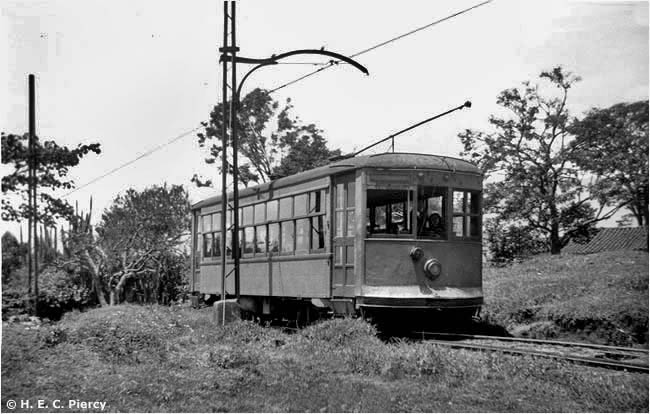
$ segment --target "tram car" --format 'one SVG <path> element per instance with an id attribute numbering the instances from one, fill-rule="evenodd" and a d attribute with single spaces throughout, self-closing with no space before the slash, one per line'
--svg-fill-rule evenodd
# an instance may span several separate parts
<path id="1" fill-rule="evenodd" d="M 383 153 L 339 160 L 324 166 L 239 191 L 240 289 L 240 305 L 243 311 L 262 318 L 287 317 L 308 320 L 323 312 L 346 315 L 392 315 L 409 313 L 425 318 L 445 310 L 470 317 L 478 312 L 483 302 L 482 283 L 481 202 L 482 174 L 476 166 L 461 159 L 437 155 L 404 153 Z M 220 195 L 200 201 L 192 206 L 193 252 L 191 290 L 209 301 L 220 298 L 224 290 L 221 284 L 221 261 L 226 260 L 227 274 L 225 290 L 227 298 L 235 295 L 232 238 L 232 205 L 224 211 Z M 227 230 L 221 229 L 221 214 L 226 214 Z M 226 237 L 226 252 L 221 251 L 221 237 Z"/>

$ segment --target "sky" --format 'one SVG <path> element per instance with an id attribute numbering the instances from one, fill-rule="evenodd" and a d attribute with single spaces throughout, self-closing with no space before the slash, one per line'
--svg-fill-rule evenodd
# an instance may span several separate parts
<path id="1" fill-rule="evenodd" d="M 403 135 L 396 140 L 396 150 L 458 156 L 461 146 L 457 134 L 467 128 L 487 130 L 489 116 L 500 111 L 495 99 L 500 91 L 537 79 L 541 71 L 560 65 L 583 78 L 570 92 L 569 107 L 573 115 L 580 117 L 590 108 L 648 99 L 648 2 L 593 2 L 498 0 L 357 57 L 370 73 L 368 77 L 348 66 L 339 65 L 272 94 L 280 103 L 291 97 L 296 116 L 321 128 L 331 147 L 350 152 L 412 124 L 470 100 L 473 108 L 460 111 Z M 217 51 L 222 42 L 222 1 L 27 1 L 3 0 L 1 13 L 0 60 L 7 62 L 7 71 L 0 71 L 0 82 L 8 88 L 0 102 L 1 130 L 10 133 L 27 132 L 27 74 L 34 73 L 37 79 L 37 132 L 41 139 L 53 139 L 64 145 L 101 142 L 101 156 L 89 155 L 69 174 L 80 186 L 199 125 L 222 96 Z M 303 2 L 291 0 L 267 2 L 250 0 L 237 2 L 237 37 L 242 57 L 264 57 L 294 49 L 321 48 L 349 55 L 472 6 L 480 0 L 465 0 L 424 2 L 355 1 Z M 84 207 L 93 196 L 95 222 L 118 193 L 162 183 L 186 185 L 193 203 L 215 193 L 217 189 L 198 189 L 189 181 L 196 172 L 220 182 L 215 165 L 205 165 L 195 134 L 191 134 L 68 196 L 69 201 Z M 246 83 L 243 94 L 257 87 L 271 89 L 315 69 L 306 65 L 278 65 L 257 71 Z M 294 62 L 321 62 L 328 59 L 295 57 Z M 17 225 L 3 222 L 3 228 L 16 232 Z M 239 64 L 239 79 L 247 68 Z"/>

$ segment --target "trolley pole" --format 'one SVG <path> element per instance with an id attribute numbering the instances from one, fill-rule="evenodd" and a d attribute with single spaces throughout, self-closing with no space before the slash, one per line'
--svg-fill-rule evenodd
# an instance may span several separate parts
<path id="1" fill-rule="evenodd" d="M 227 150 L 227 128 L 225 114 L 225 110 L 227 103 L 227 70 L 228 62 L 224 60 L 222 67 L 222 111 L 223 115 L 222 120 L 222 184 L 221 217 L 221 238 L 220 242 L 221 248 L 221 299 L 223 302 L 223 311 L 222 322 L 225 326 L 225 321 L 226 307 L 225 303 L 226 295 L 226 242 L 228 230 L 227 225 L 228 200 L 227 193 L 227 173 L 228 169 Z M 228 49 L 228 11 L 227 2 L 224 0 L 224 8 L 223 12 L 224 16 L 223 27 L 223 49 Z"/>

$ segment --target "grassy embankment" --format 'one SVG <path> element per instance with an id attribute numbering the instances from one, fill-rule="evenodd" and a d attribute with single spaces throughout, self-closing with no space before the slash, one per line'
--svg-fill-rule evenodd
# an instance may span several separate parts
<path id="1" fill-rule="evenodd" d="M 27 329 L 23 324 L 4 324 L 2 358 L 2 407 L 10 400 L 30 399 L 34 405 L 39 398 L 49 404 L 55 399 L 66 400 L 107 401 L 107 411 L 322 411 L 332 412 L 451 411 L 648 411 L 648 375 L 591 368 L 547 360 L 447 349 L 424 343 L 386 343 L 376 338 L 373 327 L 360 320 L 334 320 L 323 322 L 291 335 L 243 321 L 220 327 L 212 322 L 209 309 L 201 311 L 184 308 L 119 306 L 66 315 L 60 323 Z"/>
<path id="2" fill-rule="evenodd" d="M 489 321 L 504 326 L 513 334 L 533 337 L 569 339 L 630 346 L 648 343 L 648 252 L 620 251 L 586 255 L 539 256 L 518 264 L 505 267 L 488 267 L 484 269 L 484 291 L 486 303 L 482 313 Z"/>

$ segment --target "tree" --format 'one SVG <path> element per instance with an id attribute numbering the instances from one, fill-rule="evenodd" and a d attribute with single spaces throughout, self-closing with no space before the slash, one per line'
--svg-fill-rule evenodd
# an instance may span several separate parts
<path id="1" fill-rule="evenodd" d="M 289 175 L 326 164 L 329 158 L 335 155 L 339 155 L 340 151 L 330 151 L 327 147 L 327 143 L 320 130 L 313 124 L 303 124 L 298 118 L 291 115 L 292 105 L 289 98 L 281 109 L 279 103 L 271 98 L 268 91 L 257 88 L 244 97 L 240 103 L 236 120 L 238 135 L 238 170 L 240 182 L 245 186 L 254 183 L 266 182 L 276 177 Z M 224 112 L 223 104 L 217 104 L 210 115 L 210 121 L 202 123 L 204 130 L 197 134 L 199 146 L 207 149 L 209 155 L 204 161 L 210 165 L 220 160 L 222 151 L 221 136 L 224 114 L 227 123 L 230 115 L 230 104 L 227 105 Z M 213 183 L 195 174 L 192 180 L 199 186 L 208 186 Z M 229 167 L 228 173 L 232 174 L 232 167 Z M 275 127 L 270 126 L 275 122 Z"/>
<path id="2" fill-rule="evenodd" d="M 159 297 L 167 281 L 161 280 L 161 276 L 178 278 L 179 262 L 185 262 L 186 251 L 182 248 L 189 235 L 190 223 L 190 209 L 188 195 L 184 188 L 178 185 L 150 187 L 140 192 L 133 189 L 127 190 L 125 194 L 117 196 L 109 208 L 104 211 L 100 222 L 96 229 L 97 237 L 95 237 L 90 226 L 82 226 L 69 240 L 73 253 L 71 257 L 91 273 L 100 305 L 113 305 L 121 302 L 125 287 L 131 282 L 133 286 L 143 288 L 145 284 L 150 291 L 145 292 L 147 296 Z M 104 295 L 107 291 L 109 298 L 108 302 Z"/>
<path id="3" fill-rule="evenodd" d="M 572 131 L 577 138 L 571 143 L 574 162 L 583 169 L 595 175 L 600 184 L 596 189 L 603 199 L 612 200 L 631 211 L 639 226 L 648 226 L 648 157 L 649 145 L 648 126 L 649 106 L 647 100 L 633 103 L 620 103 L 604 109 L 593 108 L 582 120 L 574 123 Z"/>
<path id="4" fill-rule="evenodd" d="M 57 218 L 69 218 L 73 216 L 75 210 L 67 201 L 54 197 L 51 192 L 60 189 L 68 190 L 74 188 L 74 182 L 66 177 L 70 168 L 77 166 L 82 158 L 90 152 L 100 154 L 100 144 L 96 143 L 84 145 L 79 145 L 73 149 L 64 146 L 60 146 L 54 141 L 47 141 L 41 142 L 36 138 L 35 143 L 35 156 L 37 161 L 38 207 L 38 221 L 48 226 L 52 226 Z M 13 170 L 2 177 L 2 219 L 9 221 L 20 221 L 32 215 L 28 204 L 29 165 L 28 134 L 21 135 L 1 133 L 2 146 L 2 164 L 13 165 Z"/>
<path id="5" fill-rule="evenodd" d="M 559 94 L 547 96 L 542 95 L 539 85 L 524 81 L 523 87 L 504 90 L 499 95 L 496 102 L 508 112 L 508 117 L 491 116 L 489 121 L 495 130 L 490 133 L 467 130 L 458 135 L 465 148 L 460 155 L 478 164 L 485 174 L 496 181 L 488 183 L 485 188 L 484 211 L 493 214 L 499 222 L 507 221 L 539 231 L 547 237 L 551 253 L 556 254 L 573 238 L 587 236 L 596 222 L 611 217 L 617 208 L 607 209 L 608 203 L 598 204 L 593 187 L 596 183 L 585 183 L 584 174 L 573 162 L 573 148 L 571 144 L 570 121 L 567 103 L 569 89 L 581 79 L 559 67 L 542 72 L 539 78 L 558 90 Z"/>
<path id="6" fill-rule="evenodd" d="M 13 234 L 7 231 L 3 234 L 1 239 L 2 249 L 2 282 L 5 283 L 9 281 L 13 272 L 17 269 L 23 266 L 24 258 L 27 252 L 27 249 L 25 245 L 20 243 Z"/>

